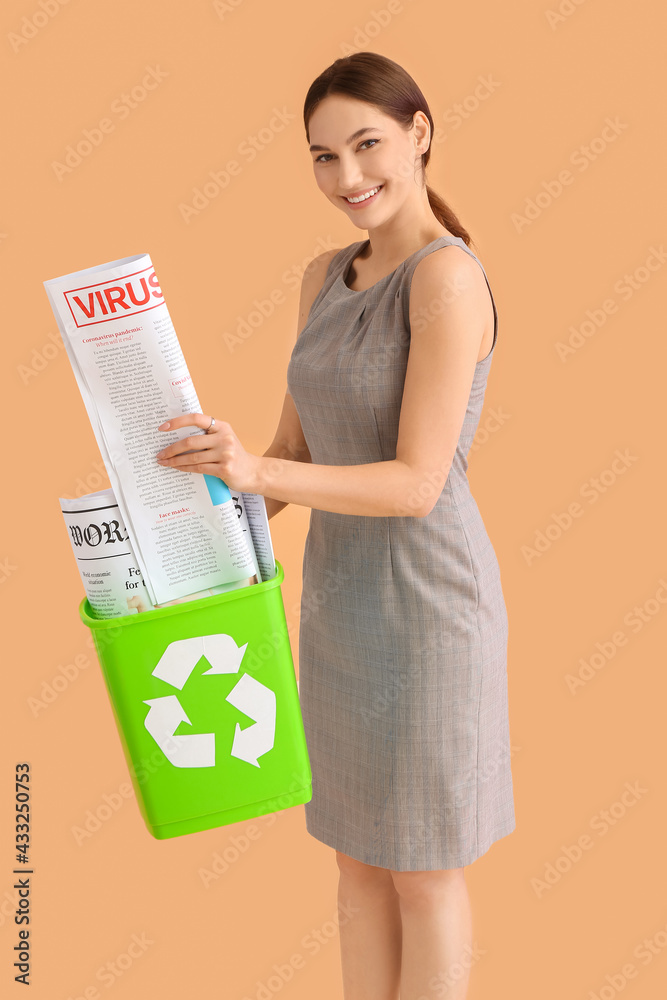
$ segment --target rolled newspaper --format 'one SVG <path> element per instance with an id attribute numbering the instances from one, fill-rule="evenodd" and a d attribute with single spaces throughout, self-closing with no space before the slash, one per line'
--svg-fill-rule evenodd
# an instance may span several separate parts
<path id="1" fill-rule="evenodd" d="M 94 616 L 100 618 L 110 618 L 145 612 L 155 607 L 146 587 L 121 513 L 112 489 L 106 489 L 75 498 L 59 498 L 64 519 L 67 526 L 73 551 L 87 598 Z M 180 603 L 250 585 L 255 581 L 254 577 L 225 585 L 221 585 L 166 602 L 165 605 Z"/>

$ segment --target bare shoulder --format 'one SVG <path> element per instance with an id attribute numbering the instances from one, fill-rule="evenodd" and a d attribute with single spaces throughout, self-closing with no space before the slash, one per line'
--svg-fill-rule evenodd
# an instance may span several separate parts
<path id="1" fill-rule="evenodd" d="M 427 313 L 440 316 L 445 311 L 451 313 L 464 311 L 470 319 L 481 317 L 487 326 L 491 320 L 491 303 L 485 277 L 478 260 L 460 246 L 447 245 L 430 252 L 418 262 L 412 275 L 410 293 L 410 312 L 412 316 Z"/>
<path id="2" fill-rule="evenodd" d="M 449 329 L 454 330 L 461 327 L 478 347 L 478 362 L 486 357 L 492 346 L 494 334 L 494 315 L 492 302 L 484 273 L 478 260 L 460 246 L 447 245 L 431 252 L 419 261 L 413 272 L 410 293 L 410 318 L 411 330 L 415 333 L 429 329 L 434 336 L 439 337 L 438 328 L 442 325 L 438 320 L 444 321 Z"/>
<path id="3" fill-rule="evenodd" d="M 424 256 L 416 265 L 412 278 L 412 293 L 418 297 L 422 295 L 442 294 L 443 286 L 453 292 L 478 291 L 486 295 L 486 282 L 481 268 L 473 256 L 461 247 L 453 244 L 441 247 Z"/>
<path id="4" fill-rule="evenodd" d="M 333 257 L 343 248 L 332 248 L 316 256 L 307 266 L 304 271 L 301 284 L 298 324 L 298 333 L 302 330 L 305 325 L 313 303 L 324 283 L 329 265 Z"/>

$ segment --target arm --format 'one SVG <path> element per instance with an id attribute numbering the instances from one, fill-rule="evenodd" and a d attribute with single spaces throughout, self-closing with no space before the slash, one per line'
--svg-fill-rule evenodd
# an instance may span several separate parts
<path id="1" fill-rule="evenodd" d="M 312 461 L 305 439 L 298 414 L 292 396 L 286 390 L 281 416 L 272 443 L 262 457 L 279 459 L 283 461 L 307 463 Z M 304 270 L 301 286 L 297 330 L 297 338 L 305 325 L 313 302 L 323 285 L 330 260 L 339 250 L 333 249 L 319 255 Z M 291 501 L 268 496 L 264 496 L 269 520 Z"/>
<path id="2" fill-rule="evenodd" d="M 310 454 L 304 439 L 298 415 L 291 395 L 286 392 L 281 416 L 274 440 L 262 457 L 267 458 L 275 458 L 297 462 L 311 462 Z M 270 519 L 288 505 L 289 501 L 276 499 L 265 495 L 265 501 L 268 518 Z"/>
<path id="3" fill-rule="evenodd" d="M 433 252 L 419 262 L 413 274 L 410 295 L 411 341 L 399 422 L 395 460 L 347 466 L 304 464 L 279 457 L 257 459 L 257 493 L 282 501 L 345 514 L 376 516 L 426 516 L 432 509 L 447 479 L 464 419 L 484 329 L 487 289 L 479 265 L 462 248 L 449 246 Z"/>

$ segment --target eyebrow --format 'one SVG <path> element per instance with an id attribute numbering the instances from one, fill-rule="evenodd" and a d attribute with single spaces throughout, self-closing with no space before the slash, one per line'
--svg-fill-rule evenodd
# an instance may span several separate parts
<path id="1" fill-rule="evenodd" d="M 365 133 L 369 131 L 382 131 L 375 127 L 362 127 L 351 135 L 346 141 L 348 145 Z M 328 147 L 314 144 L 309 146 L 309 151 L 320 151 L 327 150 Z"/>

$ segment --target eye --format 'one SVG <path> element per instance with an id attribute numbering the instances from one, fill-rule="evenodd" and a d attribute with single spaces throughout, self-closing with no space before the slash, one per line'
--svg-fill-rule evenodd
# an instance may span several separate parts
<path id="1" fill-rule="evenodd" d="M 320 163 L 330 162 L 327 160 L 323 159 L 323 157 L 329 157 L 333 154 L 328 154 L 324 153 L 315 158 L 314 163 L 322 162 Z M 368 143 L 378 143 L 382 140 L 375 138 L 369 138 L 371 139 L 363 140 L 360 144 L 360 149 Z M 373 146 L 368 148 L 374 148 Z"/>

